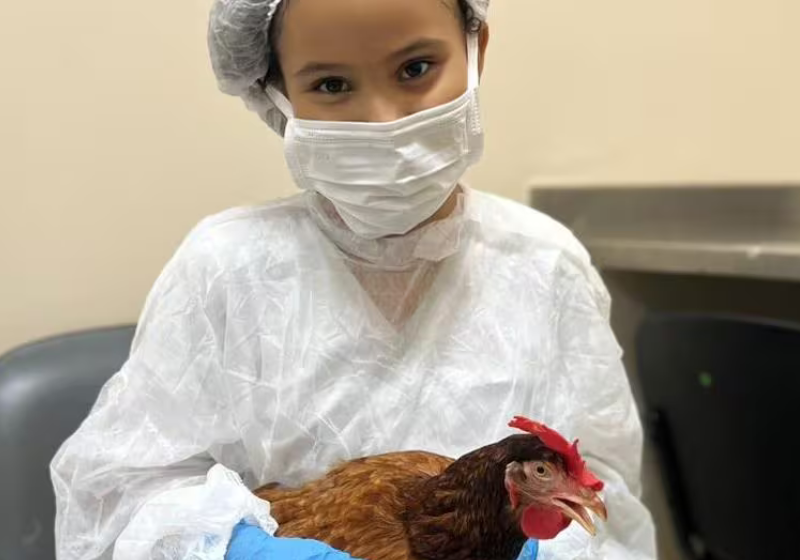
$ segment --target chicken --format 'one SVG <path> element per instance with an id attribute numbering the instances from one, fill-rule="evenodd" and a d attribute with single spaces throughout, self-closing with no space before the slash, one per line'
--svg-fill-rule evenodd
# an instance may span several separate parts
<path id="1" fill-rule="evenodd" d="M 426 452 L 399 452 L 349 461 L 335 468 L 322 478 L 295 489 L 287 489 L 271 484 L 257 490 L 256 495 L 271 502 L 273 515 L 279 524 L 278 536 L 310 538 L 323 541 L 358 558 L 374 560 L 512 560 L 518 557 L 527 538 L 548 539 L 555 537 L 574 520 L 593 535 L 596 530 L 589 511 L 606 520 L 606 509 L 598 494 L 604 485 L 586 467 L 577 450 L 577 442 L 571 445 L 555 431 L 525 418 L 516 417 L 509 425 L 529 433 L 512 435 L 498 442 L 476 450 L 456 460 Z"/>

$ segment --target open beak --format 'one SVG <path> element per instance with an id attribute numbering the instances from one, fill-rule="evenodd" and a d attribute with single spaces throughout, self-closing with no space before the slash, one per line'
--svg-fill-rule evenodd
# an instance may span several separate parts
<path id="1" fill-rule="evenodd" d="M 605 504 L 595 492 L 590 490 L 586 490 L 579 495 L 569 494 L 560 494 L 553 497 L 552 502 L 554 506 L 561 510 L 563 514 L 573 520 L 586 530 L 592 536 L 596 535 L 597 531 L 593 520 L 589 512 L 593 513 L 603 521 L 607 521 L 607 512 Z"/>

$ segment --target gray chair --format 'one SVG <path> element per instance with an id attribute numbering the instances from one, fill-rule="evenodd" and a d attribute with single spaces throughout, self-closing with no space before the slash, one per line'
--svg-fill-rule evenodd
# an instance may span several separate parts
<path id="1" fill-rule="evenodd" d="M 656 445 L 667 484 L 668 493 L 679 534 L 691 558 L 706 560 L 787 560 L 799 558 L 795 519 L 800 490 L 797 484 L 796 453 L 800 453 L 798 402 L 800 395 L 800 325 L 777 324 L 753 318 L 653 313 L 645 320 L 638 335 L 637 354 L 649 436 Z"/>
<path id="2" fill-rule="evenodd" d="M 88 413 L 104 383 L 123 365 L 128 355 L 134 331 L 132 325 L 63 335 L 22 347 L 0 357 L 0 560 L 51 560 L 55 558 L 53 529 L 55 512 L 54 499 L 49 473 L 49 463 L 60 445 L 75 431 Z"/>

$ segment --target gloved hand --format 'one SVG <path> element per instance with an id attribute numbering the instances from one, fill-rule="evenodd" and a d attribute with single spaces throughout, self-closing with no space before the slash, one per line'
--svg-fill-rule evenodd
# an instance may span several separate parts
<path id="1" fill-rule="evenodd" d="M 353 560 L 349 554 L 336 550 L 321 542 L 307 539 L 279 538 L 271 536 L 260 528 L 240 522 L 234 529 L 225 560 Z"/>
<path id="2" fill-rule="evenodd" d="M 517 560 L 536 560 L 538 553 L 538 541 L 532 539 L 527 542 Z"/>

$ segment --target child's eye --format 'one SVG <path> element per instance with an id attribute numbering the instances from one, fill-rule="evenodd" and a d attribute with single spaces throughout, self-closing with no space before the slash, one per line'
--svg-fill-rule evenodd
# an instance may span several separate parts
<path id="1" fill-rule="evenodd" d="M 316 83 L 312 90 L 325 94 L 332 95 L 337 95 L 350 92 L 351 90 L 349 84 L 342 78 L 327 78 Z"/>
<path id="2" fill-rule="evenodd" d="M 401 72 L 401 80 L 411 80 L 419 78 L 423 76 L 429 72 L 432 66 L 431 62 L 423 60 L 417 60 L 419 61 L 414 61 L 404 66 Z"/>

